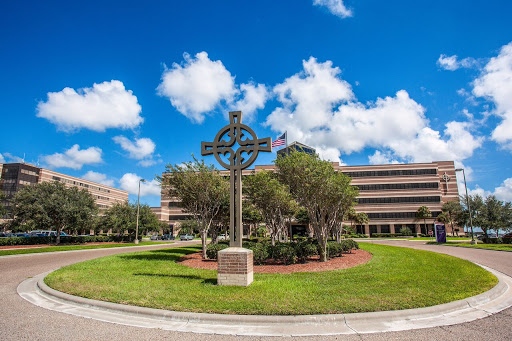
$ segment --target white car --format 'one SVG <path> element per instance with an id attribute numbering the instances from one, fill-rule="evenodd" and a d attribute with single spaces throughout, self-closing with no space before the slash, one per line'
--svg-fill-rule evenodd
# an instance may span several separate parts
<path id="1" fill-rule="evenodd" d="M 227 240 L 229 239 L 229 235 L 221 234 L 218 236 L 218 240 Z"/>

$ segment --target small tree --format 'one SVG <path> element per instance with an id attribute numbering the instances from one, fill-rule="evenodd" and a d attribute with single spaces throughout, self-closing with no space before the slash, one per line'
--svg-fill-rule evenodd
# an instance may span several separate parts
<path id="1" fill-rule="evenodd" d="M 449 201 L 444 203 L 442 207 L 442 211 L 447 217 L 448 218 L 446 222 L 447 223 L 451 225 L 452 232 L 452 236 L 454 236 L 455 231 L 454 224 L 458 215 L 462 212 L 462 208 L 459 201 Z"/>
<path id="2" fill-rule="evenodd" d="M 194 161 L 175 165 L 168 164 L 166 167 L 166 172 L 163 177 L 157 177 L 162 186 L 164 195 L 168 198 L 177 199 L 182 203 L 182 208 L 193 216 L 199 223 L 202 245 L 202 256 L 206 260 L 206 247 L 207 235 L 222 207 L 226 200 L 226 196 L 229 196 L 229 186 L 228 182 L 213 165 L 206 165 L 203 160 L 199 161 L 194 158 Z"/>
<path id="3" fill-rule="evenodd" d="M 363 212 L 358 212 L 357 214 L 356 212 L 355 219 L 356 225 L 364 225 L 369 223 L 369 218 L 367 214 Z"/>
<path id="4" fill-rule="evenodd" d="M 412 234 L 412 232 L 410 228 L 408 227 L 402 227 L 400 230 L 400 234 L 404 235 L 405 236 L 411 236 Z"/>
<path id="5" fill-rule="evenodd" d="M 258 224 L 263 222 L 264 221 L 262 216 L 259 210 L 253 205 L 251 201 L 247 200 L 245 200 L 242 207 L 242 218 L 243 222 L 249 224 L 249 238 L 252 237 L 253 232 Z"/>
<path id="6" fill-rule="evenodd" d="M 245 195 L 260 212 L 270 234 L 273 246 L 280 236 L 286 231 L 286 222 L 287 218 L 293 216 L 297 209 L 297 206 L 286 187 L 276 179 L 273 173 L 268 171 L 261 171 L 263 172 L 253 173 L 252 176 L 246 178 L 244 182 L 245 188 Z"/>
<path id="7" fill-rule="evenodd" d="M 288 186 L 293 197 L 308 213 L 309 219 L 315 235 L 318 241 L 321 261 L 327 261 L 327 240 L 332 230 L 337 228 L 354 202 L 359 192 L 350 185 L 351 178 L 340 172 L 336 172 L 330 162 L 320 160 L 319 156 L 296 152 L 292 152 L 291 154 L 283 157 L 278 157 L 275 162 L 278 168 L 277 172 L 280 181 Z"/>
<path id="8" fill-rule="evenodd" d="M 426 219 L 429 218 L 433 217 L 432 216 L 431 212 L 428 207 L 424 206 L 420 206 L 416 212 L 416 218 L 419 219 L 423 219 L 424 221 L 425 232 L 427 233 Z"/>
<path id="9" fill-rule="evenodd" d="M 14 225 L 18 226 L 28 224 L 28 225 L 51 230 L 55 228 L 57 236 L 56 239 L 56 244 L 60 244 L 60 234 L 62 230 L 66 228 L 73 229 L 88 226 L 97 212 L 97 207 L 93 198 L 90 193 L 85 190 L 74 187 L 67 188 L 62 182 L 45 182 L 30 186 L 26 186 L 17 193 L 13 200 Z"/>

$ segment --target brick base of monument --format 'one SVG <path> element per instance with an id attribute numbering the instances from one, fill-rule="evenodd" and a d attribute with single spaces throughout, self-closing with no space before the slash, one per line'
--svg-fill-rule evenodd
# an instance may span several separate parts
<path id="1" fill-rule="evenodd" d="M 248 249 L 235 247 L 230 247 L 218 252 L 218 285 L 249 286 L 253 281 L 253 251 Z"/>

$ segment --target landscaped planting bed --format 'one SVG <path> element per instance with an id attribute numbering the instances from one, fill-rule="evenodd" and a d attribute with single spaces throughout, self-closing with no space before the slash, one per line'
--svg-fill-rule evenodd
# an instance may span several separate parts
<path id="1" fill-rule="evenodd" d="M 493 275 L 470 262 L 449 256 L 426 251 L 363 243 L 360 248 L 373 254 L 372 260 L 365 264 L 342 270 L 285 274 L 255 274 L 253 283 L 248 287 L 216 286 L 216 271 L 191 268 L 176 262 L 184 255 L 199 252 L 199 247 L 173 248 L 111 256 L 76 264 L 62 268 L 46 277 L 45 282 L 52 288 L 78 296 L 124 304 L 180 311 L 234 314 L 254 314 L 277 315 L 345 313 L 393 310 L 431 306 L 469 297 L 491 289 L 498 281 Z"/>

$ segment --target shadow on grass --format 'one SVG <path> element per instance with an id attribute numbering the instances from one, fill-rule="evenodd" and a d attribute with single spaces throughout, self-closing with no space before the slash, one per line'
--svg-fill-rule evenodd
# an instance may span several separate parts
<path id="1" fill-rule="evenodd" d="M 160 277 L 175 278 L 179 278 L 195 280 L 202 280 L 202 283 L 209 284 L 217 284 L 217 280 L 212 278 L 204 279 L 202 277 L 194 275 L 178 275 L 164 274 L 144 273 L 135 273 L 132 275 L 137 276 Z"/>
<path id="2" fill-rule="evenodd" d="M 122 255 L 119 256 L 120 258 L 128 260 L 149 260 L 168 261 L 172 261 L 176 262 L 180 257 L 200 251 L 200 249 L 196 248 L 173 248 L 169 249 L 165 249 L 148 251 L 143 253 Z"/>

